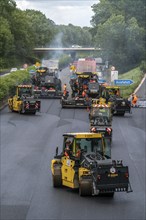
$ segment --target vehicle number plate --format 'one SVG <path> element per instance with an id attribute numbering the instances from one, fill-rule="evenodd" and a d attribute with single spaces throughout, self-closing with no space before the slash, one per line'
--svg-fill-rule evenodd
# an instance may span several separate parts
<path id="1" fill-rule="evenodd" d="M 117 177 L 119 175 L 115 173 L 113 174 L 108 174 L 108 177 Z"/>

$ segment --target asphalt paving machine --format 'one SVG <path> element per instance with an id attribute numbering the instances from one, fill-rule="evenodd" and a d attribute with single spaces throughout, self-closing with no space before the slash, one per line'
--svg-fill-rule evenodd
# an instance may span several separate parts
<path id="1" fill-rule="evenodd" d="M 35 94 L 38 94 L 39 98 L 61 98 L 63 93 L 62 94 L 62 89 L 61 80 L 57 77 L 55 72 L 49 71 L 47 67 L 39 67 L 37 70 L 36 74 L 33 78 L 34 90 Z"/>
<path id="2" fill-rule="evenodd" d="M 65 95 L 63 95 L 61 99 L 61 104 L 62 108 L 90 108 L 91 104 L 91 99 L 87 97 L 88 98 L 84 97 L 80 96 L 82 95 L 75 97 L 71 98 Z"/>
<path id="3" fill-rule="evenodd" d="M 69 108 L 83 108 L 90 107 L 91 103 L 91 99 L 96 97 L 99 96 L 99 88 L 98 77 L 95 71 L 96 71 L 96 63 L 94 60 L 90 60 L 82 59 L 84 60 L 79 60 L 77 63 L 76 73 L 74 73 L 70 80 L 71 92 L 70 96 L 68 95 L 63 95 L 62 98 L 61 102 L 62 108 L 68 107 Z"/>
<path id="4" fill-rule="evenodd" d="M 115 192 L 132 192 L 131 186 L 129 180 L 129 173 L 128 166 L 125 166 L 121 160 L 115 160 L 111 159 L 111 148 L 105 140 L 104 135 L 100 133 L 95 133 L 86 132 L 82 133 L 67 133 L 62 136 L 64 136 L 62 152 L 61 154 L 58 154 L 58 146 L 56 149 L 56 154 L 51 162 L 51 166 L 53 185 L 55 187 L 60 187 L 65 186 L 74 189 L 79 189 L 79 196 L 91 196 L 103 194 L 113 196 Z M 66 150 L 66 149 L 68 149 L 68 154 Z M 80 155 L 79 151 L 80 149 Z"/>

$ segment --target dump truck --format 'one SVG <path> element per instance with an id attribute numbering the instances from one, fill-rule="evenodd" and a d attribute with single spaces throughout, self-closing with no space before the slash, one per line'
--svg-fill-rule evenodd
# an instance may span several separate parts
<path id="1" fill-rule="evenodd" d="M 39 67 L 37 70 L 37 72 L 33 79 L 34 89 L 35 94 L 38 94 L 39 98 L 61 98 L 63 93 L 62 93 L 61 89 L 62 90 L 61 80 L 58 78 L 57 77 L 55 72 L 49 71 L 47 67 Z"/>
<path id="2" fill-rule="evenodd" d="M 54 187 L 60 187 L 64 186 L 68 187 L 72 189 L 79 189 L 79 196 L 93 196 L 103 194 L 113 196 L 115 192 L 132 192 L 132 190 L 129 179 L 129 171 L 128 166 L 123 165 L 122 160 L 115 160 L 111 159 L 111 149 L 105 140 L 104 136 L 100 133 L 80 132 L 82 133 L 66 133 L 62 136 L 64 137 L 63 142 L 62 152 L 58 155 L 58 146 L 56 149 L 56 153 L 54 157 L 51 162 L 52 179 Z M 67 149 L 69 149 L 67 156 Z M 80 154 L 78 153 L 80 149 Z M 71 143 L 68 145 L 66 144 Z"/>
<path id="3" fill-rule="evenodd" d="M 111 106 L 113 115 L 117 115 L 124 116 L 126 112 L 127 113 L 131 113 L 131 104 L 129 100 L 125 98 L 121 97 L 120 91 L 120 87 L 119 86 L 109 85 L 100 85 L 100 97 L 104 98 L 106 103 L 107 103 Z"/>
<path id="4" fill-rule="evenodd" d="M 16 88 L 16 94 L 12 97 L 8 99 L 8 106 L 11 111 L 15 111 L 21 113 L 30 113 L 35 114 L 36 112 L 40 112 L 41 105 L 41 101 L 35 96 L 33 90 L 33 86 L 31 85 L 18 85 Z"/>

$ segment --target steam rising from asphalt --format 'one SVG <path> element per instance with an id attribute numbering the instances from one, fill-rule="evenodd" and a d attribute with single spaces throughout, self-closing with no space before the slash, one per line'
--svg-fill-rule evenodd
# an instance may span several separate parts
<path id="1" fill-rule="evenodd" d="M 63 36 L 63 33 L 61 32 L 57 34 L 56 35 L 55 37 L 49 45 L 46 45 L 46 47 L 49 47 L 52 48 L 50 47 L 55 48 L 62 48 L 63 46 L 62 40 Z M 58 59 L 63 53 L 63 51 L 54 51 L 53 53 L 52 51 L 50 55 L 50 51 L 47 57 L 49 57 L 51 59 Z"/>

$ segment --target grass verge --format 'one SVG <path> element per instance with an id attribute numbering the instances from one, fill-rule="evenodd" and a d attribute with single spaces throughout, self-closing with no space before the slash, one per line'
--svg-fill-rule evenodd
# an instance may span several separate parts
<path id="1" fill-rule="evenodd" d="M 144 74 L 140 69 L 140 67 L 136 67 L 138 68 L 133 69 L 126 73 L 122 74 L 120 74 L 118 78 L 121 79 L 129 79 L 133 80 L 133 84 L 132 84 L 128 86 L 121 86 L 121 95 L 126 98 L 128 98 L 134 91 L 140 83 L 144 75 Z"/>

